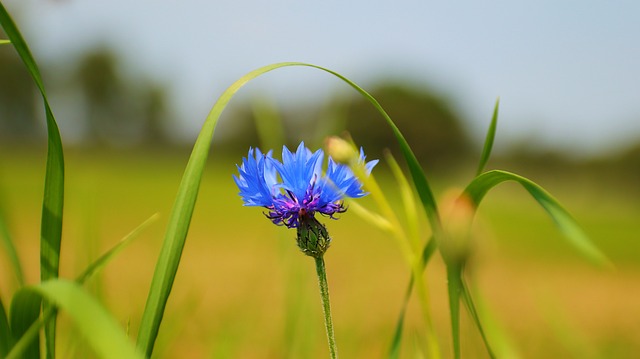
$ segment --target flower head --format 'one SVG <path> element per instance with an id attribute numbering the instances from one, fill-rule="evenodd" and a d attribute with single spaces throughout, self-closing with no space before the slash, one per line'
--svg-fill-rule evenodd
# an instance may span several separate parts
<path id="1" fill-rule="evenodd" d="M 247 158 L 243 158 L 242 165 L 238 166 L 239 176 L 233 176 L 245 206 L 264 206 L 269 212 L 265 214 L 273 223 L 291 228 L 299 228 L 304 221 L 315 219 L 316 212 L 334 218 L 335 213 L 342 213 L 346 211 L 342 201 L 346 197 L 358 198 L 368 194 L 362 190 L 362 184 L 347 165 L 337 163 L 329 156 L 328 167 L 324 176 L 322 170 L 324 151 L 311 152 L 302 142 L 294 153 L 283 147 L 282 162 L 272 157 L 272 151 L 264 154 L 258 149 L 250 149 Z M 361 149 L 359 162 L 364 165 L 368 175 L 378 160 L 365 163 L 365 155 Z"/>

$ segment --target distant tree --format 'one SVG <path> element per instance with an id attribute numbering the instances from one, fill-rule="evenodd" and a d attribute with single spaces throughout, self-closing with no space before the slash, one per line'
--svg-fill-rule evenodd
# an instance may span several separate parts
<path id="1" fill-rule="evenodd" d="M 98 49 L 84 55 L 79 64 L 72 79 L 72 86 L 77 86 L 84 96 L 89 140 L 98 144 L 119 144 L 140 143 L 153 144 L 164 143 L 167 138 L 164 128 L 164 123 L 167 116 L 167 99 L 165 90 L 147 79 L 133 79 L 125 77 L 118 72 L 118 62 L 115 54 L 107 49 Z"/>
<path id="2" fill-rule="evenodd" d="M 3 142 L 12 141 L 18 142 L 33 138 L 39 133 L 39 117 L 36 116 L 36 89 L 33 81 L 13 48 L 9 45 L 0 46 L 0 136 Z"/>
<path id="3" fill-rule="evenodd" d="M 373 89 L 371 93 L 381 104 L 402 132 L 417 157 L 423 164 L 433 166 L 446 166 L 469 154 L 470 142 L 468 135 L 464 130 L 462 122 L 446 101 L 427 89 L 420 89 L 401 84 L 387 83 Z M 380 158 L 382 149 L 389 148 L 397 157 L 399 150 L 396 141 L 389 127 L 382 122 L 381 116 L 368 102 L 359 97 L 351 102 L 346 111 L 346 128 L 358 143 L 366 147 L 370 156 Z"/>

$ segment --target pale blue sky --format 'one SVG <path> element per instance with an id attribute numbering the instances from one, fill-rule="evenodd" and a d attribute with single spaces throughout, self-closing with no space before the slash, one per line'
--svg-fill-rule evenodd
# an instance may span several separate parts
<path id="1" fill-rule="evenodd" d="M 560 148 L 576 147 L 587 153 L 640 139 L 640 1 L 461 1 L 375 1 L 237 0 L 220 2 L 199 0 L 4 0 L 5 4 L 19 21 L 37 57 L 60 59 L 100 42 L 119 48 L 131 68 L 155 74 L 171 88 L 188 134 L 195 134 L 218 95 L 231 83 L 248 71 L 270 63 L 284 61 L 304 61 L 328 67 L 367 87 L 377 79 L 396 75 L 437 86 L 455 104 L 480 139 L 487 124 L 496 96 L 502 98 L 498 144 L 503 146 L 525 139 Z M 286 69 L 255 82 L 250 88 L 272 92 L 284 102 L 306 101 L 316 96 L 327 97 L 335 88 L 344 88 L 335 79 L 309 69 Z"/>

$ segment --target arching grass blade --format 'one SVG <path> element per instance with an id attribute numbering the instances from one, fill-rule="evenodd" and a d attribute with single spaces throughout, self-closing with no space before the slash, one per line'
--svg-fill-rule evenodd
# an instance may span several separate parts
<path id="1" fill-rule="evenodd" d="M 196 141 L 182 179 L 170 217 L 162 248 L 158 259 L 144 311 L 138 336 L 138 345 L 147 356 L 151 355 L 167 302 L 180 261 L 194 208 L 204 167 L 214 131 L 220 115 L 235 93 L 248 82 L 261 75 L 279 68 L 291 66 L 302 66 L 311 67 L 325 71 L 343 80 L 367 99 L 379 111 L 390 126 L 399 142 L 404 156 L 408 163 L 419 195 L 435 232 L 439 230 L 439 217 L 435 200 L 427 180 L 415 156 L 399 130 L 378 102 L 369 94 L 357 85 L 343 76 L 335 72 L 315 65 L 293 62 L 288 62 L 269 65 L 250 72 L 230 86 L 220 97 L 213 107 L 206 119 Z"/>
<path id="2" fill-rule="evenodd" d="M 42 213 L 40 246 L 41 250 L 40 260 L 41 264 L 41 280 L 46 280 L 58 277 L 62 224 L 64 189 L 64 162 L 62 146 L 59 130 L 52 111 L 49 105 L 38 67 L 27 45 L 15 24 L 0 2 L 0 23 L 24 63 L 37 86 L 43 99 L 46 116 L 48 147 Z M 45 342 L 47 358 L 53 358 L 55 354 L 55 333 L 56 327 L 54 318 L 45 328 Z M 45 301 L 44 308 L 48 307 Z"/>
<path id="3" fill-rule="evenodd" d="M 561 206 L 559 202 L 540 186 L 534 182 L 524 177 L 506 171 L 492 170 L 477 177 L 466 187 L 465 192 L 473 202 L 476 207 L 478 206 L 488 191 L 504 181 L 511 181 L 521 184 L 543 208 L 551 218 L 564 236 L 568 239 L 570 244 L 589 260 L 599 265 L 612 265 L 606 257 L 590 240 L 570 214 Z"/>

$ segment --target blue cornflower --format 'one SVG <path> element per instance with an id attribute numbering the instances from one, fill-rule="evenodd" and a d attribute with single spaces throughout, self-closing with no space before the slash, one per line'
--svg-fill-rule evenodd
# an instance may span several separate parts
<path id="1" fill-rule="evenodd" d="M 258 149 L 250 149 L 247 157 L 243 159 L 242 165 L 238 166 L 239 176 L 233 176 L 245 206 L 262 206 L 269 210 L 266 215 L 274 224 L 287 226 L 289 228 L 299 228 L 306 221 L 315 221 L 315 212 L 333 218 L 336 213 L 346 212 L 343 202 L 344 197 L 358 198 L 368 194 L 362 190 L 362 184 L 347 165 L 337 163 L 329 156 L 326 174 L 322 175 L 323 150 L 312 152 L 301 142 L 294 154 L 283 146 L 282 163 L 272 157 L 272 150 L 265 154 Z M 365 163 L 365 156 L 361 148 L 358 165 L 363 165 L 368 175 L 378 161 L 376 160 Z"/>

